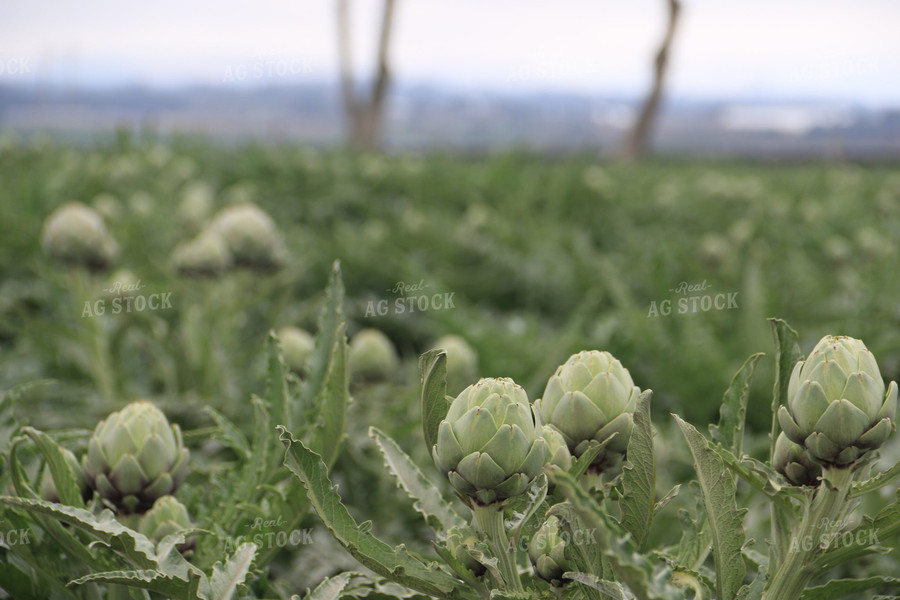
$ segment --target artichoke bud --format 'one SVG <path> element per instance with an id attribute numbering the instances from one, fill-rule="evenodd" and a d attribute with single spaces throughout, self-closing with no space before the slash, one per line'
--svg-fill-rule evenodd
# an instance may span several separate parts
<path id="1" fill-rule="evenodd" d="M 433 347 L 445 350 L 447 354 L 447 393 L 453 395 L 457 394 L 478 376 L 478 359 L 475 351 L 466 340 L 457 335 L 446 335 L 436 341 Z"/>
<path id="2" fill-rule="evenodd" d="M 244 203 L 221 210 L 209 225 L 208 230 L 221 236 L 231 254 L 236 265 L 258 270 L 277 270 L 284 263 L 286 251 L 282 237 L 271 217 L 254 204 Z"/>
<path id="3" fill-rule="evenodd" d="M 82 467 L 78 460 L 72 452 L 65 448 L 59 448 L 67 465 L 72 474 L 81 493 L 83 499 L 87 500 L 90 496 L 90 492 L 85 479 Z M 58 503 L 61 501 L 51 473 L 48 467 L 44 472 L 41 481 L 40 489 L 42 497 L 48 501 Z"/>
<path id="4" fill-rule="evenodd" d="M 633 426 L 633 414 L 641 391 L 634 383 L 628 370 L 608 352 L 592 351 L 583 351 L 570 357 L 549 380 L 543 395 L 535 404 L 543 422 L 552 425 L 560 432 L 573 456 L 580 457 L 593 441 L 602 442 L 608 441 L 591 465 L 591 471 L 601 472 L 616 466 L 625 455 Z"/>
<path id="5" fill-rule="evenodd" d="M 525 391 L 510 378 L 484 378 L 463 390 L 451 404 L 446 416 L 439 426 L 436 444 L 431 448 L 435 464 L 450 481 L 455 490 L 468 502 L 484 505 L 495 503 L 524 493 L 546 464 L 547 452 L 540 421 L 529 402 Z"/>
<path id="6" fill-rule="evenodd" d="M 446 545 L 455 558 L 477 577 L 482 576 L 486 571 L 486 567 L 475 559 L 470 552 L 475 549 L 478 542 L 477 536 L 471 532 L 464 532 L 455 526 L 447 531 Z"/>
<path id="7" fill-rule="evenodd" d="M 188 470 L 189 451 L 183 446 L 180 428 L 176 425 L 170 425 L 165 415 L 149 401 L 134 401 L 118 412 L 114 412 L 96 426 L 89 443 L 88 453 L 82 461 L 87 484 L 116 507 L 122 514 L 141 513 L 149 509 L 158 498 L 173 493 L 184 480 Z"/>
<path id="8" fill-rule="evenodd" d="M 286 364 L 291 370 L 298 373 L 302 373 L 305 369 L 308 358 L 312 354 L 314 347 L 314 338 L 306 330 L 291 326 L 285 326 L 278 330 L 277 336 L 280 341 L 281 345 L 282 354 Z"/>
<path id="9" fill-rule="evenodd" d="M 350 341 L 349 350 L 349 358 L 350 372 L 355 379 L 368 380 L 379 380 L 388 379 L 399 366 L 399 359 L 393 344 L 385 334 L 375 328 L 367 328 L 356 333 Z"/>
<path id="10" fill-rule="evenodd" d="M 805 448 L 790 441 L 784 434 L 780 433 L 776 441 L 773 459 L 773 464 L 776 470 L 784 476 L 792 484 L 796 486 L 818 486 L 818 479 L 822 473 L 821 466 L 814 462 Z"/>
<path id="11" fill-rule="evenodd" d="M 565 440 L 560 432 L 550 425 L 544 425 L 542 434 L 547 444 L 549 461 L 549 464 L 557 466 L 564 471 L 568 471 L 572 465 L 572 457 Z"/>
<path id="12" fill-rule="evenodd" d="M 214 277 L 229 267 L 232 261 L 231 253 L 220 235 L 211 231 L 204 231 L 192 240 L 181 244 L 175 248 L 172 257 L 172 262 L 180 274 L 195 277 Z"/>
<path id="13" fill-rule="evenodd" d="M 157 499 L 151 508 L 141 517 L 137 528 L 139 532 L 156 544 L 167 536 L 194 527 L 185 506 L 173 496 L 166 495 Z M 196 544 L 196 537 L 191 537 L 178 546 L 178 550 L 183 553 L 193 549 Z"/>
<path id="14" fill-rule="evenodd" d="M 44 225 L 41 238 L 42 245 L 46 253 L 53 258 L 65 264 L 83 266 L 94 271 L 104 270 L 114 261 L 118 253 L 118 246 L 108 232 L 101 216 L 94 210 L 79 202 L 70 202 L 60 207 L 49 216 Z"/>
<path id="15" fill-rule="evenodd" d="M 565 555 L 566 542 L 560 535 L 558 518 L 552 515 L 540 526 L 531 539 L 528 548 L 528 555 L 536 574 L 541 578 L 555 586 L 562 586 L 562 575 L 567 571 L 571 570 Z"/>
<path id="16" fill-rule="evenodd" d="M 824 336 L 804 362 L 800 361 L 795 365 L 789 382 L 786 404 L 778 409 L 778 419 L 785 436 L 791 441 L 804 447 L 815 461 L 825 466 L 847 467 L 855 463 L 870 451 L 879 448 L 896 428 L 897 388 L 896 382 L 891 382 L 886 390 L 879 368 L 873 356 L 861 340 L 843 336 Z"/>

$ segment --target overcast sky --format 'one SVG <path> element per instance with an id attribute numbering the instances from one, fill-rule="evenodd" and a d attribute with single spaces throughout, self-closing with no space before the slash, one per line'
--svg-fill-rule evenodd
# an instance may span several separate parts
<path id="1" fill-rule="evenodd" d="M 4 0 L 0 5 L 0 84 L 115 85 L 138 83 L 167 87 L 195 83 L 272 84 L 334 80 L 336 71 L 335 0 L 157 0 L 137 3 L 115 0 Z M 594 94 L 636 94 L 646 89 L 650 75 L 650 60 L 663 29 L 665 13 L 663 0 L 398 0 L 392 54 L 396 76 L 405 83 L 428 83 L 516 92 L 528 90 L 579 91 Z M 900 0 L 683 0 L 684 14 L 673 53 L 670 92 L 678 98 L 817 98 L 900 106 Z M 381 0 L 351 1 L 357 69 L 372 64 Z"/>

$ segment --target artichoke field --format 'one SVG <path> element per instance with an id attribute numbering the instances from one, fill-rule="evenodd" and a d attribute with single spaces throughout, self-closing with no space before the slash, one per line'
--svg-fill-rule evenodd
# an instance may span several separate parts
<path id="1" fill-rule="evenodd" d="M 900 177 L 891 167 L 650 163 L 597 166 L 594 157 L 561 157 L 551 162 L 519 153 L 479 159 L 351 154 L 305 148 L 222 148 L 192 141 L 120 138 L 92 148 L 0 143 L 0 221 L 4 229 L 0 285 L 0 600 L 248 599 L 665 600 L 894 599 L 900 592 L 900 435 L 896 434 L 900 271 L 893 267 L 900 226 Z M 694 288 L 736 300 L 737 308 L 679 313 Z"/>

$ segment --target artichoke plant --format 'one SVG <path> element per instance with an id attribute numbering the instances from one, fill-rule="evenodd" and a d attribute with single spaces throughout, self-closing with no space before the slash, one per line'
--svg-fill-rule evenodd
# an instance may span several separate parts
<path id="1" fill-rule="evenodd" d="M 806 448 L 813 459 L 825 466 L 843 467 L 852 465 L 868 452 L 881 446 L 896 428 L 897 384 L 892 381 L 886 390 L 879 368 L 873 356 L 861 340 L 843 336 L 824 336 L 805 360 L 795 364 L 788 386 L 786 406 L 779 407 L 778 420 L 785 435 L 789 440 Z"/>
<path id="2" fill-rule="evenodd" d="M 572 457 L 565 440 L 560 432 L 550 425 L 543 425 L 542 434 L 547 444 L 548 452 L 548 462 L 553 465 L 557 466 L 564 471 L 568 471 L 572 465 Z"/>
<path id="3" fill-rule="evenodd" d="M 281 348 L 285 362 L 290 369 L 298 373 L 302 373 L 305 369 L 306 363 L 314 348 L 314 340 L 313 336 L 303 329 L 291 326 L 285 326 L 278 330 L 277 335 L 281 343 Z"/>
<path id="4" fill-rule="evenodd" d="M 535 533 L 528 546 L 528 555 L 536 573 L 539 577 L 556 586 L 562 585 L 562 575 L 571 569 L 565 557 L 566 542 L 559 536 L 559 521 L 554 515 L 545 520 Z"/>
<path id="5" fill-rule="evenodd" d="M 510 378 L 484 378 L 463 390 L 451 404 L 445 418 L 439 425 L 436 443 L 432 449 L 434 461 L 456 490 L 466 499 L 480 505 L 488 505 L 524 493 L 547 461 L 546 443 L 543 437 L 540 421 L 529 402 L 525 391 Z"/>
<path id="6" fill-rule="evenodd" d="M 280 233 L 271 217 L 254 204 L 250 202 L 224 208 L 214 217 L 207 230 L 221 236 L 230 252 L 236 265 L 261 270 L 270 270 L 279 268 L 284 262 L 286 250 Z"/>
<path id="7" fill-rule="evenodd" d="M 83 266 L 95 271 L 104 270 L 114 261 L 118 253 L 118 245 L 108 232 L 101 216 L 94 210 L 79 202 L 70 202 L 60 207 L 50 215 L 44 225 L 41 237 L 41 243 L 46 253 L 63 264 Z"/>
<path id="8" fill-rule="evenodd" d="M 478 359 L 475 351 L 462 336 L 454 335 L 446 335 L 436 341 L 433 347 L 443 349 L 447 352 L 447 393 L 456 394 L 478 377 Z"/>
<path id="9" fill-rule="evenodd" d="M 191 241 L 180 244 L 173 252 L 172 261 L 180 274 L 188 276 L 202 276 L 211 277 L 217 275 L 230 266 L 232 262 L 232 255 L 220 235 L 211 231 L 204 231 Z"/>
<path id="10" fill-rule="evenodd" d="M 377 380 L 388 379 L 399 365 L 399 359 L 393 343 L 385 334 L 375 328 L 368 328 L 360 331 L 354 335 L 349 344 L 349 362 L 351 374 L 356 380 Z"/>
<path id="11" fill-rule="evenodd" d="M 776 470 L 783 475 L 791 483 L 796 486 L 818 486 L 818 479 L 822 473 L 821 466 L 814 462 L 805 448 L 790 441 L 784 434 L 780 433 L 776 440 L 773 457 L 773 464 Z"/>
<path id="12" fill-rule="evenodd" d="M 633 426 L 633 415 L 641 390 L 635 386 L 627 369 L 608 352 L 592 351 L 582 351 L 570 357 L 549 380 L 542 398 L 534 402 L 543 422 L 550 424 L 560 432 L 573 456 L 580 457 L 592 442 L 607 442 L 592 464 L 591 471 L 601 472 L 616 465 L 625 454 Z"/>
<path id="13" fill-rule="evenodd" d="M 174 497 L 170 495 L 164 495 L 157 499 L 152 506 L 141 518 L 138 524 L 138 531 L 156 544 L 168 535 L 194 527 L 185 506 Z M 177 548 L 183 553 L 193 549 L 196 544 L 196 537 L 190 537 Z"/>
<path id="14" fill-rule="evenodd" d="M 165 415 L 149 401 L 134 401 L 118 412 L 114 412 L 97 425 L 90 439 L 88 452 L 82 461 L 87 484 L 124 514 L 140 513 L 149 509 L 158 498 L 174 492 L 187 476 L 189 452 L 183 445 L 180 428 L 176 425 L 170 425 Z"/>
<path id="15" fill-rule="evenodd" d="M 87 500 L 90 496 L 90 491 L 87 485 L 81 465 L 78 460 L 72 452 L 65 448 L 60 448 L 63 457 L 77 484 L 83 499 Z M 60 503 L 60 498 L 49 469 L 44 471 L 41 481 L 40 489 L 42 497 L 51 502 Z"/>

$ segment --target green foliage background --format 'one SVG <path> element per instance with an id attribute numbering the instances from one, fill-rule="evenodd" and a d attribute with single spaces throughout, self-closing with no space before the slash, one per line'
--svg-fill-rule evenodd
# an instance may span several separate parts
<path id="1" fill-rule="evenodd" d="M 638 386 L 655 390 L 655 407 L 678 411 L 694 422 L 710 422 L 730 377 L 749 353 L 770 348 L 765 317 L 776 315 L 795 325 L 809 347 L 826 332 L 861 337 L 878 357 L 887 380 L 900 376 L 900 269 L 896 268 L 900 219 L 900 171 L 890 166 L 780 165 L 661 162 L 637 165 L 598 164 L 591 156 L 548 158 L 512 153 L 485 158 L 353 155 L 297 147 L 216 146 L 195 140 L 140 143 L 124 134 L 90 148 L 65 147 L 41 139 L 26 147 L 6 139 L 0 152 L 0 220 L 3 232 L 0 295 L 0 374 L 4 387 L 48 377 L 56 382 L 31 393 L 38 425 L 90 425 L 108 406 L 89 401 L 104 392 L 97 378 L 109 377 L 108 400 L 150 396 L 174 409 L 193 402 L 238 408 L 262 384 L 264 338 L 268 329 L 289 323 L 311 328 L 333 259 L 342 260 L 350 334 L 365 325 L 384 329 L 398 347 L 406 364 L 399 381 L 415 382 L 415 358 L 443 333 L 460 333 L 478 349 L 482 375 L 510 375 L 538 398 L 549 375 L 570 353 L 585 348 L 609 349 L 630 369 Z M 146 286 L 140 293 L 172 292 L 173 310 L 84 319 L 76 282 L 44 256 L 38 243 L 42 221 L 57 206 L 72 199 L 90 204 L 101 194 L 109 194 L 107 225 L 123 248 L 117 267 L 126 268 Z M 285 234 L 291 257 L 289 267 L 273 277 L 236 272 L 217 282 L 177 278 L 169 262 L 173 247 L 193 233 L 177 216 L 186 187 L 200 180 L 212 186 L 216 207 L 250 199 L 272 214 Z M 737 292 L 738 309 L 648 317 L 651 303 L 679 297 L 670 290 L 681 282 L 708 283 L 707 293 Z M 453 293 L 454 310 L 395 314 L 393 287 L 397 281 L 427 284 L 426 293 Z M 756 385 L 750 400 L 749 425 L 756 431 L 768 430 L 767 385 Z M 393 311 L 385 317 L 365 317 L 367 301 L 388 300 Z M 96 300 L 115 275 L 85 282 L 87 298 Z M 757 381 L 770 380 L 765 362 Z M 103 366 L 93 363 L 106 347 Z"/>

